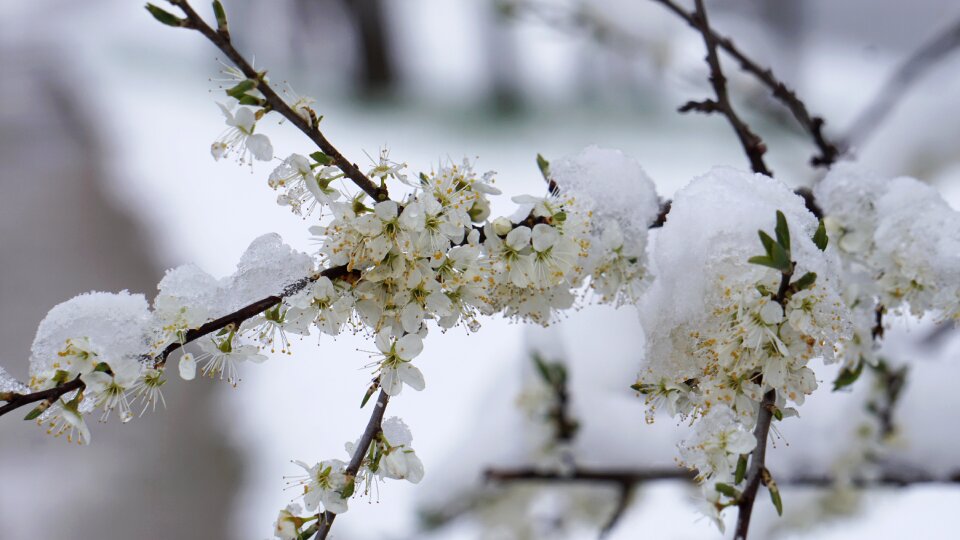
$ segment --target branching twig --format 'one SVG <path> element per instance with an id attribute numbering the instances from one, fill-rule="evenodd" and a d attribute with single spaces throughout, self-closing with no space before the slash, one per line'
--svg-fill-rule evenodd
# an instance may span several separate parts
<path id="1" fill-rule="evenodd" d="M 257 82 L 256 87 L 264 97 L 270 109 L 280 114 L 305 134 L 326 154 L 331 158 L 336 166 L 361 189 L 377 201 L 384 201 L 389 198 L 386 186 L 378 186 L 365 175 L 359 168 L 340 153 L 319 130 L 315 117 L 305 118 L 292 109 L 270 86 L 265 77 L 265 72 L 258 72 L 252 66 L 234 47 L 228 32 L 224 29 L 215 30 L 198 15 L 187 0 L 168 0 L 174 5 L 181 9 L 186 16 L 183 27 L 198 31 L 226 55 L 229 59 L 248 79 Z"/>
<path id="2" fill-rule="evenodd" d="M 938 62 L 960 47 L 960 20 L 958 20 L 923 46 L 898 66 L 874 99 L 857 117 L 843 139 L 843 143 L 848 146 L 861 145 L 869 138 L 892 111 L 913 84 L 917 81 Z"/>
<path id="3" fill-rule="evenodd" d="M 705 9 L 702 0 L 696 0 L 696 8 L 691 24 L 701 32 L 707 50 L 706 61 L 710 70 L 710 81 L 716 96 L 714 100 L 705 100 L 700 102 L 692 101 L 679 108 L 679 112 L 695 111 L 707 113 L 719 113 L 726 117 L 733 128 L 750 162 L 752 171 L 772 176 L 763 159 L 763 154 L 767 151 L 764 143 L 736 113 L 729 99 L 725 77 L 722 70 L 717 53 L 717 37 L 710 28 Z"/>
<path id="4" fill-rule="evenodd" d="M 829 140 L 823 133 L 824 120 L 820 117 L 811 115 L 803 101 L 798 98 L 796 93 L 774 75 L 771 69 L 763 67 L 743 53 L 730 38 L 723 36 L 708 28 L 707 31 L 715 44 L 726 52 L 738 62 L 742 70 L 751 74 L 771 90 L 774 97 L 786 106 L 799 124 L 819 150 L 819 154 L 811 158 L 811 165 L 828 167 L 834 163 L 841 154 L 837 145 Z M 663 5 L 695 28 L 703 32 L 694 14 L 688 11 L 672 0 L 653 0 Z"/>

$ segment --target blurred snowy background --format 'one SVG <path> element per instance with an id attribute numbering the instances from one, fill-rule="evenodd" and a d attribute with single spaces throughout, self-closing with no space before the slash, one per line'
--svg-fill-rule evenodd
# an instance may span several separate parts
<path id="1" fill-rule="evenodd" d="M 544 191 L 533 156 L 560 157 L 591 144 L 619 148 L 638 159 L 665 197 L 716 163 L 747 167 L 734 137 L 721 118 L 677 115 L 676 106 L 708 94 L 701 38 L 656 3 L 624 0 L 513 2 L 510 10 L 491 0 L 227 0 L 233 34 L 241 50 L 301 94 L 314 96 L 328 138 L 361 167 L 385 144 L 415 172 L 447 159 L 476 158 L 478 171 L 498 170 L 498 186 L 508 194 Z M 35 326 L 53 305 L 85 291 L 127 289 L 152 295 L 164 268 L 190 261 L 215 275 L 227 275 L 250 240 L 276 230 L 294 247 L 311 250 L 306 223 L 277 206 L 265 180 L 271 165 L 244 168 L 211 160 L 208 144 L 222 131 L 215 50 L 197 35 L 158 25 L 138 2 L 115 0 L 33 0 L 0 5 L 0 366 L 23 380 Z M 0 539 L 266 538 L 277 511 L 295 497 L 282 478 L 298 471 L 288 460 L 346 457 L 342 444 L 358 436 L 367 413 L 355 407 L 366 387 L 368 341 L 348 336 L 295 344 L 295 355 L 248 368 L 238 389 L 204 380 L 187 385 L 174 378 L 165 388 L 169 408 L 127 425 L 95 426 L 92 447 L 69 447 L 13 415 L 0 419 Z M 354 505 L 334 529 L 335 538 L 511 538 L 495 521 L 527 523 L 530 538 L 558 537 L 546 523 L 571 504 L 572 537 L 593 538 L 614 504 L 617 489 L 603 486 L 547 491 L 528 483 L 493 505 L 457 517 L 456 513 L 495 491 L 482 481 L 485 468 L 533 464 L 538 444 L 515 401 L 533 374 L 527 350 L 569 363 L 573 412 L 582 424 L 574 449 L 583 465 L 612 468 L 670 466 L 684 428 L 665 418 L 646 426 L 641 401 L 629 390 L 642 360 L 642 335 L 633 309 L 587 307 L 547 331 L 489 319 L 478 335 L 434 332 L 421 358 L 428 389 L 398 398 L 390 411 L 409 423 L 428 473 L 423 484 L 390 483 Z M 795 87 L 832 134 L 844 133 L 900 61 L 960 17 L 960 5 L 951 0 L 729 1 L 708 2 L 714 26 Z M 856 499 L 813 489 L 784 489 L 785 517 L 778 520 L 767 501 L 758 502 L 757 538 L 956 538 L 950 512 L 960 504 L 960 488 L 946 483 L 874 490 Z M 903 467 L 945 476 L 960 470 L 959 338 L 953 332 L 919 345 L 932 330 L 925 322 L 897 320 L 885 344 L 890 362 L 912 366 L 896 419 L 901 430 L 887 457 Z M 856 152 L 861 162 L 882 173 L 912 175 L 936 185 L 957 208 L 960 202 L 960 53 L 945 58 L 926 74 Z M 855 451 L 868 382 L 854 393 L 829 393 L 834 371 L 820 368 L 821 388 L 801 410 L 802 419 L 784 422 L 770 459 L 777 476 L 830 474 L 842 456 Z M 763 88 L 725 63 L 740 109 L 767 142 L 773 172 L 792 185 L 809 185 L 819 174 L 805 165 L 814 150 Z M 720 538 L 694 510 L 696 492 L 678 481 L 641 485 L 611 538 Z M 313 150 L 289 125 L 263 124 L 279 155 Z M 609 30 L 599 34 L 568 16 L 581 5 Z"/>

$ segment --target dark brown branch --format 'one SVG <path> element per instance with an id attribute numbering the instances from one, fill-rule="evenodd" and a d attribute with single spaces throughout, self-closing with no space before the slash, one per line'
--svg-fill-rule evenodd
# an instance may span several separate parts
<path id="1" fill-rule="evenodd" d="M 365 456 L 375 436 L 380 432 L 383 419 L 390 396 L 381 390 L 367 425 L 356 447 L 349 463 L 344 473 L 350 481 L 354 481 L 359 471 Z M 319 521 L 315 538 L 317 540 L 326 539 L 337 515 L 330 512 L 324 512 Z"/>
<path id="2" fill-rule="evenodd" d="M 246 320 L 257 315 L 281 302 L 283 298 L 292 295 L 301 290 L 308 284 L 323 276 L 333 279 L 346 277 L 353 274 L 344 265 L 327 269 L 316 275 L 305 278 L 289 286 L 278 295 L 265 298 L 252 303 L 222 317 L 206 323 L 199 327 L 186 332 L 183 342 L 178 341 L 170 344 L 158 356 L 153 359 L 157 367 L 163 366 L 170 354 L 187 344 L 207 335 L 218 331 L 232 324 L 238 327 Z M 64 395 L 76 390 L 84 388 L 84 383 L 78 378 L 47 390 L 25 394 L 16 394 L 4 405 L 0 409 L 0 416 L 27 404 L 47 400 L 52 403 Z"/>
<path id="3" fill-rule="evenodd" d="M 861 145 L 870 137 L 908 91 L 922 76 L 939 62 L 960 47 L 960 20 L 958 20 L 919 49 L 898 66 L 874 99 L 857 117 L 843 139 L 844 145 Z"/>
<path id="4" fill-rule="evenodd" d="M 737 504 L 739 509 L 738 518 L 735 530 L 735 540 L 746 540 L 751 518 L 753 506 L 761 483 L 761 474 L 765 466 L 765 455 L 769 430 L 773 415 L 773 410 L 776 394 L 776 390 L 769 390 L 763 397 L 759 409 L 754 434 L 756 441 L 756 446 L 751 454 L 750 465 L 745 479 L 746 483 Z"/>
<path id="5" fill-rule="evenodd" d="M 811 158 L 811 165 L 828 167 L 834 163 L 841 153 L 837 145 L 829 140 L 823 133 L 824 120 L 820 117 L 811 115 L 803 101 L 798 98 L 796 93 L 774 75 L 771 69 L 763 67 L 743 53 L 730 38 L 719 34 L 711 29 L 707 29 L 713 41 L 739 63 L 741 69 L 751 74 L 771 90 L 773 97 L 786 106 L 801 127 L 810 137 L 820 153 Z M 688 24 L 701 31 L 698 21 L 694 15 L 672 0 L 654 0 L 685 20 Z"/>
<path id="6" fill-rule="evenodd" d="M 753 171 L 767 175 L 772 177 L 772 173 L 767 167 L 763 158 L 766 148 L 763 142 L 737 114 L 730 101 L 726 83 L 726 79 L 723 73 L 717 53 L 717 37 L 710 28 L 705 9 L 702 0 L 697 0 L 691 24 L 701 32 L 707 50 L 706 61 L 710 70 L 710 75 L 709 79 L 715 94 L 715 99 L 698 102 L 690 102 L 679 108 L 680 112 L 692 111 L 718 113 L 726 117 L 733 128 L 750 163 Z"/>
<path id="7" fill-rule="evenodd" d="M 590 469 L 580 468 L 568 474 L 546 472 L 534 469 L 520 468 L 522 469 L 486 469 L 484 476 L 486 481 L 498 483 L 523 482 L 537 482 L 555 484 L 592 483 L 636 486 L 640 484 L 657 481 L 671 481 L 678 480 L 692 482 L 696 481 L 696 473 L 682 468 L 640 469 Z M 876 477 L 852 479 L 851 483 L 854 487 L 863 488 L 878 486 L 903 487 L 918 484 L 947 484 L 960 483 L 960 469 L 945 476 L 936 476 L 923 473 L 907 473 L 888 470 Z M 824 475 L 801 475 L 778 481 L 778 485 L 805 487 L 829 487 L 838 483 L 836 478 Z"/>
<path id="8" fill-rule="evenodd" d="M 187 0 L 169 0 L 171 4 L 180 8 L 186 16 L 184 27 L 198 31 L 212 43 L 250 80 L 257 82 L 257 88 L 264 97 L 270 109 L 280 114 L 306 135 L 326 154 L 331 158 L 336 166 L 361 189 L 377 201 L 386 201 L 389 197 L 386 186 L 378 186 L 365 175 L 359 168 L 340 153 L 319 130 L 314 116 L 309 120 L 304 118 L 290 107 L 270 86 L 265 77 L 265 72 L 257 72 L 234 47 L 228 32 L 213 29 L 196 13 Z"/>
<path id="9" fill-rule="evenodd" d="M 36 402 L 45 401 L 51 404 L 65 394 L 82 389 L 86 386 L 79 378 L 77 378 L 58 386 L 42 391 L 35 392 L 27 394 L 13 394 L 10 400 L 0 408 L 0 416 L 5 414 L 25 405 Z"/>

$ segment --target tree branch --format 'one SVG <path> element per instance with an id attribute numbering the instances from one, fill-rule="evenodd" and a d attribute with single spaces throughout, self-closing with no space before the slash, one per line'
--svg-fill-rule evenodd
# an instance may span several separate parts
<path id="1" fill-rule="evenodd" d="M 636 485 L 649 482 L 678 480 L 696 482 L 696 472 L 680 468 L 624 469 L 596 469 L 580 468 L 568 474 L 541 471 L 533 468 L 501 469 L 492 468 L 485 471 L 484 475 L 485 481 L 497 483 L 524 482 L 537 482 L 555 484 L 580 483 L 606 483 L 620 485 Z M 874 485 L 896 487 L 903 487 L 918 484 L 949 484 L 960 483 L 960 469 L 944 477 L 920 473 L 905 474 L 890 470 L 875 477 L 852 479 L 852 485 L 859 488 L 866 488 Z M 801 475 L 778 481 L 778 485 L 806 487 L 829 487 L 837 482 L 836 478 L 824 475 Z"/>
<path id="2" fill-rule="evenodd" d="M 172 343 L 153 359 L 156 367 L 163 367 L 169 355 L 187 344 L 207 335 L 218 331 L 232 324 L 238 327 L 246 320 L 257 315 L 281 302 L 283 298 L 293 295 L 320 277 L 326 277 L 334 279 L 354 274 L 343 265 L 327 269 L 314 276 L 307 277 L 289 286 L 279 294 L 259 300 L 221 317 L 186 332 L 184 340 Z M 0 416 L 28 404 L 40 401 L 47 401 L 51 404 L 64 395 L 86 387 L 79 377 L 68 382 L 47 390 L 25 394 L 13 394 L 10 400 L 0 408 Z"/>
<path id="3" fill-rule="evenodd" d="M 386 186 L 378 186 L 365 175 L 358 167 L 339 152 L 319 130 L 315 116 L 311 115 L 310 119 L 306 119 L 291 108 L 270 86 L 265 76 L 265 72 L 257 72 L 251 65 L 234 47 L 226 29 L 214 30 L 198 15 L 187 0 L 167 0 L 172 4 L 181 9 L 186 16 L 184 27 L 198 31 L 220 50 L 248 79 L 257 82 L 256 87 L 264 97 L 270 108 L 283 116 L 314 142 L 321 150 L 331 158 L 336 166 L 361 189 L 377 201 L 386 201 L 389 197 Z"/>
<path id="4" fill-rule="evenodd" d="M 764 68 L 743 53 L 730 38 L 719 34 L 708 28 L 706 30 L 715 44 L 736 60 L 742 70 L 751 74 L 771 90 L 773 97 L 780 101 L 791 113 L 803 130 L 807 133 L 820 153 L 812 157 L 810 163 L 814 166 L 830 167 L 841 154 L 840 148 L 823 134 L 824 121 L 821 117 L 811 115 L 803 101 L 799 99 L 795 92 L 775 76 L 770 68 Z M 689 12 L 672 0 L 652 0 L 661 4 L 703 33 L 695 14 Z"/>
<path id="5" fill-rule="evenodd" d="M 696 0 L 696 10 L 692 18 L 691 24 L 701 32 L 707 50 L 706 61 L 710 70 L 710 75 L 709 79 L 716 96 L 716 100 L 707 100 L 700 102 L 690 102 L 679 108 L 680 112 L 694 111 L 711 113 L 716 112 L 724 115 L 733 128 L 749 161 L 754 172 L 772 176 L 763 159 L 763 155 L 766 151 L 766 147 L 763 142 L 736 113 L 729 99 L 725 77 L 722 70 L 717 53 L 717 37 L 710 28 L 705 8 L 702 0 Z"/>
<path id="6" fill-rule="evenodd" d="M 734 540 L 746 540 L 751 519 L 752 511 L 761 480 L 761 474 L 765 467 L 765 455 L 769 430 L 773 415 L 772 410 L 775 401 L 776 391 L 772 389 L 765 393 L 760 405 L 754 433 L 757 442 L 755 448 L 751 454 L 750 466 L 746 478 L 746 484 L 737 504 L 739 510 L 735 533 Z"/>
<path id="7" fill-rule="evenodd" d="M 363 460 L 375 436 L 380 432 L 383 419 L 390 396 L 381 390 L 367 425 L 345 471 L 345 475 L 353 482 L 360 469 Z M 328 511 L 319 519 L 315 540 L 325 540 L 337 515 Z"/>

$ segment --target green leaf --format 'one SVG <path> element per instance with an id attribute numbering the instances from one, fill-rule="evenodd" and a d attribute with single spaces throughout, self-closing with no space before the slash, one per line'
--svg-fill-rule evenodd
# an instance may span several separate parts
<path id="1" fill-rule="evenodd" d="M 771 256 L 772 254 L 773 247 L 777 242 L 765 232 L 759 229 L 758 233 L 760 237 L 763 246 L 767 255 Z"/>
<path id="2" fill-rule="evenodd" d="M 781 421 L 783 420 L 783 414 L 782 410 L 777 407 L 773 406 L 771 409 L 771 412 L 773 416 L 776 420 Z"/>
<path id="3" fill-rule="evenodd" d="M 44 400 L 35 408 L 28 413 L 24 418 L 26 421 L 33 420 L 40 416 L 44 412 L 51 406 L 51 402 L 48 400 Z"/>
<path id="4" fill-rule="evenodd" d="M 233 87 L 226 90 L 226 94 L 229 96 L 239 100 L 249 91 L 256 87 L 256 82 L 250 79 L 245 79 Z"/>
<path id="5" fill-rule="evenodd" d="M 351 497 L 354 493 L 355 489 L 355 482 L 351 481 L 340 491 L 340 494 L 343 499 L 347 499 Z"/>
<path id="6" fill-rule="evenodd" d="M 792 284 L 797 291 L 801 291 L 807 289 L 811 287 L 815 284 L 817 278 L 817 274 L 813 272 L 807 272 Z"/>
<path id="7" fill-rule="evenodd" d="M 213 0 L 213 8 L 217 22 L 218 26 L 218 30 L 225 32 L 228 30 L 228 26 L 226 14 L 222 4 L 219 0 Z"/>
<path id="8" fill-rule="evenodd" d="M 551 374 L 550 369 L 546 362 L 541 358 L 539 354 L 533 354 L 532 359 L 539 374 L 543 380 L 549 384 L 552 384 L 552 378 Z"/>
<path id="9" fill-rule="evenodd" d="M 764 467 L 761 470 L 761 481 L 767 488 L 770 493 L 773 504 L 777 510 L 778 514 L 782 516 L 782 502 L 778 487 L 769 470 Z"/>
<path id="10" fill-rule="evenodd" d="M 333 159 L 328 155 L 321 151 L 317 151 L 310 154 L 310 157 L 316 162 L 322 165 L 327 166 L 333 163 Z"/>
<path id="11" fill-rule="evenodd" d="M 630 385 L 630 388 L 637 392 L 642 392 L 643 385 L 640 382 Z"/>
<path id="12" fill-rule="evenodd" d="M 735 474 L 735 483 L 738 484 L 742 482 L 745 476 L 747 467 L 748 456 L 745 454 L 741 454 L 738 459 L 737 466 Z"/>
<path id="13" fill-rule="evenodd" d="M 864 363 L 861 359 L 857 364 L 854 369 L 845 368 L 840 373 L 834 382 L 833 391 L 836 391 L 842 388 L 849 386 L 857 381 L 863 371 Z"/>
<path id="14" fill-rule="evenodd" d="M 147 3 L 145 7 L 147 10 L 155 19 L 163 24 L 173 27 L 182 27 L 186 25 L 186 20 L 179 18 L 174 15 L 151 3 Z"/>
<path id="15" fill-rule="evenodd" d="M 778 243 L 783 247 L 785 251 L 789 254 L 791 250 L 789 229 L 786 220 L 785 216 L 779 209 L 776 213 L 776 224 L 775 231 Z"/>
<path id="16" fill-rule="evenodd" d="M 549 175 L 550 177 L 549 163 L 542 155 L 538 153 L 536 157 L 537 165 L 544 179 L 550 181 Z"/>
<path id="17" fill-rule="evenodd" d="M 824 251 L 828 245 L 828 237 L 823 220 L 821 219 L 819 222 L 818 227 L 813 237 L 813 240 L 816 246 L 822 251 Z"/>
<path id="18" fill-rule="evenodd" d="M 239 104 L 243 105 L 264 106 L 264 100 L 250 95 L 244 95 L 238 99 Z"/>
<path id="19" fill-rule="evenodd" d="M 756 264 L 769 267 L 782 272 L 785 271 L 782 265 L 782 263 L 778 262 L 771 258 L 766 256 L 755 256 L 748 259 L 748 263 Z M 789 266 L 786 267 L 789 269 Z"/>
<path id="20" fill-rule="evenodd" d="M 776 268 L 783 272 L 789 272 L 792 266 L 790 256 L 784 248 L 779 244 L 774 244 L 772 249 L 771 258 Z"/>
<path id="21" fill-rule="evenodd" d="M 376 388 L 376 385 L 371 385 L 366 392 L 362 400 L 361 404 L 361 408 L 365 407 L 365 406 L 375 392 Z"/>
<path id="22" fill-rule="evenodd" d="M 779 516 L 782 516 L 783 508 L 782 504 L 782 500 L 778 489 L 774 485 L 774 488 L 769 490 L 771 497 L 772 502 L 776 509 Z"/>
<path id="23" fill-rule="evenodd" d="M 721 483 L 717 482 L 715 485 L 716 490 L 722 494 L 734 499 L 738 499 L 740 495 L 740 491 L 726 483 Z"/>

